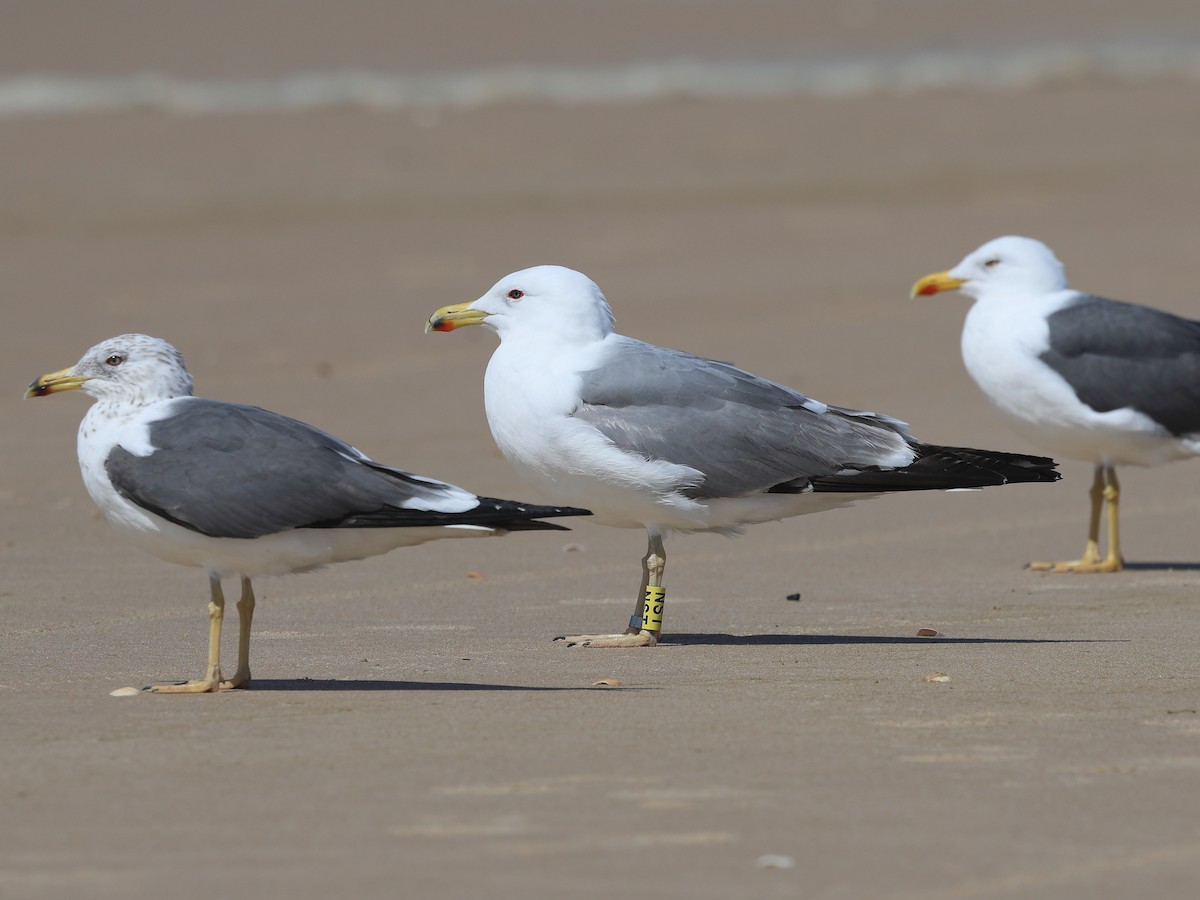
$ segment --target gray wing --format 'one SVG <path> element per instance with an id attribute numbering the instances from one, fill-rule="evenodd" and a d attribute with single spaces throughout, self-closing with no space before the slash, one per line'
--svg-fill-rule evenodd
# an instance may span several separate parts
<path id="1" fill-rule="evenodd" d="M 582 374 L 582 405 L 572 414 L 596 428 L 621 449 L 644 457 L 689 466 L 705 473 L 704 481 L 686 493 L 699 497 L 732 497 L 765 490 L 807 490 L 810 477 L 878 466 L 905 454 L 910 443 L 905 424 L 889 417 L 828 406 L 793 390 L 723 363 L 625 338 L 618 341 L 601 367 Z"/>
<path id="2" fill-rule="evenodd" d="M 176 403 L 169 417 L 150 424 L 149 434 L 154 453 L 138 456 L 117 445 L 109 455 L 105 468 L 115 488 L 130 502 L 184 527 L 215 537 L 252 538 L 297 528 L 429 526 L 451 524 L 480 524 L 504 527 L 542 515 L 562 515 L 570 512 L 478 497 L 457 487 L 374 463 L 346 443 L 302 422 L 255 407 L 191 398 Z"/>
<path id="3" fill-rule="evenodd" d="M 1095 410 L 1103 412 L 1129 407 L 1142 412 L 1177 436 L 1200 431 L 1200 324 L 1156 309 L 1083 294 L 1077 301 L 1048 316 L 1050 347 L 1040 358 L 1069 383 L 1080 400 Z"/>

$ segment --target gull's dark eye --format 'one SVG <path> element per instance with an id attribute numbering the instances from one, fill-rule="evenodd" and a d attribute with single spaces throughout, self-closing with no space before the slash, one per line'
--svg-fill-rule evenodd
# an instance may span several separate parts
<path id="1" fill-rule="evenodd" d="M 994 257 L 987 260 L 983 263 L 984 268 L 990 269 L 995 267 L 1000 264 L 1001 260 Z"/>
<path id="2" fill-rule="evenodd" d="M 516 301 L 522 299 L 525 295 L 524 291 L 514 288 L 507 293 L 508 299 Z"/>
<path id="3" fill-rule="evenodd" d="M 111 367 L 116 367 L 122 364 L 126 358 L 123 354 L 112 354 L 105 360 L 105 364 Z"/>

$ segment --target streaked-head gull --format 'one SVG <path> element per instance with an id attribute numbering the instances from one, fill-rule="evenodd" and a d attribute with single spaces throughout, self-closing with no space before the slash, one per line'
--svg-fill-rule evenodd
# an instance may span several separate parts
<path id="1" fill-rule="evenodd" d="M 250 578 L 306 571 L 334 562 L 359 559 L 436 539 L 502 534 L 511 530 L 562 529 L 538 518 L 587 514 L 586 510 L 540 506 L 477 496 L 458 487 L 379 464 L 347 444 L 305 423 L 255 407 L 196 398 L 180 352 L 163 340 L 139 334 L 125 334 L 95 345 L 73 367 L 41 376 L 26 389 L 27 398 L 79 389 L 95 398 L 78 432 L 78 458 L 87 490 L 107 520 L 149 552 L 172 562 L 206 569 L 211 589 L 208 666 L 202 680 L 150 687 L 157 692 L 203 692 L 243 686 L 250 681 L 249 640 L 255 599 Z M 223 679 L 219 664 L 219 644 L 224 604 L 221 577 L 240 576 L 238 665 L 233 678 Z"/>
<path id="2" fill-rule="evenodd" d="M 615 333 L 612 313 L 598 286 L 581 273 L 557 266 L 541 266 L 509 274 L 475 302 L 444 307 L 431 316 L 426 329 L 444 331 L 481 323 L 497 332 L 501 341 L 487 368 L 484 391 L 487 417 L 497 445 L 515 468 L 560 502 L 585 504 L 602 524 L 645 528 L 649 536 L 641 587 L 628 629 L 621 635 L 584 635 L 563 640 L 594 646 L 654 646 L 661 631 L 665 535 L 671 532 L 739 532 L 743 526 L 847 505 L 856 500 L 895 491 L 968 488 L 1011 482 L 1057 480 L 1052 459 L 920 444 L 910 436 L 907 425 L 887 416 L 831 406 L 727 364 L 646 343 Z"/>
<path id="3" fill-rule="evenodd" d="M 1047 245 L 1026 237 L 1007 236 L 985 243 L 950 270 L 925 276 L 912 287 L 912 297 L 958 290 L 976 299 L 965 320 L 961 343 L 964 366 L 993 405 L 1028 439 L 1058 456 L 1090 461 L 1094 466 L 1088 534 L 1082 558 L 1073 561 L 1030 564 L 1034 569 L 1058 572 L 1116 572 L 1123 567 L 1118 524 L 1119 483 L 1114 468 L 1119 465 L 1149 466 L 1200 454 L 1200 323 L 1144 306 L 1111 300 L 1069 289 L 1062 265 Z M 1099 548 L 1101 508 L 1107 503 L 1108 552 L 1102 557 Z"/>

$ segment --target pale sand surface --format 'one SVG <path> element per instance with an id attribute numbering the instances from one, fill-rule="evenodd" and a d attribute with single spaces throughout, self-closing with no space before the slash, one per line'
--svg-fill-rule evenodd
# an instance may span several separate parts
<path id="1" fill-rule="evenodd" d="M 483 415 L 480 378 L 495 338 L 484 332 L 423 336 L 423 320 L 437 306 L 474 298 L 511 269 L 549 261 L 583 269 L 604 287 L 625 333 L 736 362 L 832 402 L 903 416 L 924 440 L 1033 451 L 991 415 L 962 369 L 956 344 L 966 299 L 907 300 L 910 283 L 999 233 L 1032 233 L 1057 249 L 1077 286 L 1200 317 L 1195 268 L 1200 240 L 1200 116 L 1195 83 L 1138 83 L 1062 83 L 1022 92 L 947 90 L 902 97 L 505 106 L 419 116 L 351 110 L 189 118 L 147 113 L 0 120 L 0 386 L 0 555 L 0 892 L 5 898 L 428 897 L 1184 898 L 1200 880 L 1200 463 L 1123 473 L 1125 551 L 1140 566 L 1114 577 L 1047 577 L 1022 571 L 1026 559 L 1075 555 L 1082 545 L 1089 467 L 1068 461 L 1062 484 L 878 500 L 848 511 L 758 527 L 744 538 L 682 537 L 669 542 L 667 644 L 653 651 L 569 651 L 548 641 L 564 631 L 615 629 L 629 616 L 643 536 L 581 523 L 570 533 L 431 545 L 302 577 L 262 580 L 253 653 L 254 689 L 220 696 L 110 698 L 110 689 L 201 674 L 205 577 L 130 549 L 95 514 L 78 477 L 73 441 L 84 398 L 18 399 L 31 377 L 73 363 L 92 342 L 132 329 L 166 337 L 184 350 L 201 394 L 275 408 L 333 431 L 379 459 L 494 495 L 538 499 L 494 452 Z M 1129 5 L 1128 23 L 1195 27 L 1194 4 Z M 287 70 L 351 59 L 351 34 L 335 30 L 331 62 L 281 37 Z M 661 16 L 631 33 L 639 54 L 676 48 Z M 124 66 L 110 45 L 85 71 L 169 66 L 151 53 Z M 455 66 L 473 64 L 443 26 L 435 35 Z M 68 66 L 46 29 L 41 56 L 56 71 Z M 693 46 L 722 47 L 715 12 Z M 790 870 L 756 865 L 766 853 L 790 857 Z M 201 70 L 203 30 L 184 44 Z M 931 29 L 947 4 L 919 3 Z M 973 36 L 989 23 L 983 13 L 960 26 Z M 778 30 L 742 35 L 764 47 Z"/>

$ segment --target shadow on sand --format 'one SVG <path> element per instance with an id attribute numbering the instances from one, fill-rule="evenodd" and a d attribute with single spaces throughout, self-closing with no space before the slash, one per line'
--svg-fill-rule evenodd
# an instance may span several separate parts
<path id="1" fill-rule="evenodd" d="M 1128 640 L 1054 638 L 1040 639 L 891 636 L 784 634 L 737 635 L 722 633 L 680 633 L 666 635 L 660 644 L 665 647 L 678 646 L 808 646 L 831 645 L 922 645 L 931 648 L 948 645 L 1012 645 L 1124 643 Z M 358 692 L 381 691 L 492 692 L 572 692 L 610 690 L 593 686 L 535 686 L 506 684 L 392 680 L 340 679 L 301 679 L 254 679 L 250 689 L 256 692 Z M 624 687 L 620 690 L 644 690 L 653 688 Z M 604 652 L 582 649 L 577 652 Z"/>
<path id="2" fill-rule="evenodd" d="M 495 692 L 572 692 L 601 690 L 591 686 L 572 686 L 568 687 L 446 682 L 428 682 L 393 680 L 339 679 L 256 679 L 251 682 L 250 690 L 255 692 L 280 691 L 315 692 L 330 691 L 353 692 L 380 691 L 426 691 L 449 692 L 472 691 Z"/>
<path id="3" fill-rule="evenodd" d="M 1143 561 L 1141 562 L 1124 562 L 1124 569 L 1135 571 L 1200 571 L 1200 562 L 1166 561 Z"/>
<path id="4" fill-rule="evenodd" d="M 664 636 L 661 645 L 753 645 L 776 646 L 833 645 L 890 645 L 905 644 L 930 646 L 963 644 L 978 645 L 1075 644 L 1127 642 L 1123 640 L 1074 639 L 1064 638 L 1055 639 L 973 638 L 898 636 L 783 634 L 755 635 L 735 635 L 719 633 L 677 633 Z"/>

